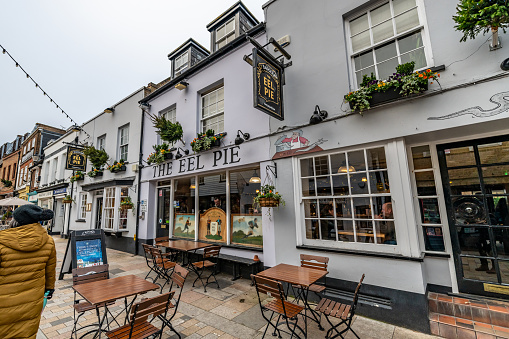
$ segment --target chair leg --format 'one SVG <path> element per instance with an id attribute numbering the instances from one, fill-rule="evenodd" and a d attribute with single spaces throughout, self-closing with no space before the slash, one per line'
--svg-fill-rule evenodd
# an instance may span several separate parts
<path id="1" fill-rule="evenodd" d="M 214 268 L 212 270 L 211 274 L 207 277 L 206 284 L 207 286 L 209 283 L 209 279 L 212 277 L 214 278 L 216 284 L 217 284 L 219 290 L 220 288 L 220 287 L 215 274 L 216 274 L 216 266 L 214 266 Z M 214 283 L 212 282 L 210 282 L 210 283 Z"/>
<path id="2" fill-rule="evenodd" d="M 269 324 L 267 324 L 266 328 L 263 334 L 262 339 L 264 338 L 269 327 Z M 273 311 L 270 317 L 269 322 L 272 320 L 274 313 Z"/>

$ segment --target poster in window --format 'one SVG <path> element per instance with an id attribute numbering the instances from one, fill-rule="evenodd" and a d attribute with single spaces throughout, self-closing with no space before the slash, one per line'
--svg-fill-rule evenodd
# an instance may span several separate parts
<path id="1" fill-rule="evenodd" d="M 77 268 L 82 268 L 86 267 L 102 265 L 103 263 L 101 239 L 92 239 L 88 240 L 84 240 L 76 241 L 76 254 Z"/>
<path id="2" fill-rule="evenodd" d="M 174 230 L 173 235 L 176 237 L 188 238 L 195 239 L 195 214 L 182 214 L 176 213 L 175 216 L 174 226 Z"/>
<path id="3" fill-rule="evenodd" d="M 265 53 L 254 48 L 253 52 L 254 94 L 254 107 L 279 120 L 284 120 L 283 99 L 283 70 L 280 64 L 270 56 L 262 55 Z"/>
<path id="4" fill-rule="evenodd" d="M 237 244 L 261 247 L 263 247 L 262 220 L 261 215 L 232 215 L 232 220 L 231 224 L 232 228 L 232 235 L 231 242 Z"/>
<path id="5" fill-rule="evenodd" d="M 200 214 L 199 227 L 199 238 L 203 240 L 216 241 L 222 242 L 226 241 L 226 215 L 225 211 L 220 208 L 212 207 L 207 210 L 202 214 Z"/>

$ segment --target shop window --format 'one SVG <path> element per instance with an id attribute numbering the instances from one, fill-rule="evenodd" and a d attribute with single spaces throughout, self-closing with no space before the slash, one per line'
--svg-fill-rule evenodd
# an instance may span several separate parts
<path id="1" fill-rule="evenodd" d="M 418 207 L 419 216 L 418 221 L 423 233 L 425 251 L 445 251 L 443 236 L 443 227 L 440 213 L 431 154 L 430 149 L 428 145 L 411 147 L 414 177 L 415 183 L 415 197 Z"/>
<path id="2" fill-rule="evenodd" d="M 79 202 L 80 201 L 78 213 L 78 219 L 86 219 L 86 213 L 87 197 L 87 193 L 81 193 Z"/>
<path id="3" fill-rule="evenodd" d="M 177 179 L 174 182 L 175 187 L 174 194 L 174 200 L 173 205 L 174 211 L 173 236 L 177 237 L 195 239 L 196 230 L 195 209 L 195 193 L 196 195 L 195 177 L 191 178 Z"/>
<path id="4" fill-rule="evenodd" d="M 216 134 L 224 131 L 224 88 L 223 86 L 210 92 L 202 95 L 201 123 L 202 127 L 202 131 L 205 132 L 210 129 L 214 131 Z"/>
<path id="5" fill-rule="evenodd" d="M 392 245 L 397 245 L 392 200 L 385 151 L 382 147 L 312 157 L 300 160 L 302 191 L 302 205 L 304 212 L 305 239 Z"/>
<path id="6" fill-rule="evenodd" d="M 428 67 L 428 52 L 424 37 L 426 33 L 423 25 L 425 18 L 421 17 L 423 10 L 419 10 L 421 0 L 389 0 L 370 10 L 360 13 L 354 18 L 348 21 L 352 71 L 358 87 L 364 75 L 374 74 L 379 79 L 386 79 L 395 72 L 395 67 L 399 64 L 415 61 L 415 69 L 420 69 Z"/>
<path id="7" fill-rule="evenodd" d="M 119 230 L 123 230 L 127 229 L 127 221 L 128 209 L 119 209 L 119 221 L 118 225 Z M 128 187 L 122 187 L 121 190 L 120 195 L 120 199 L 121 201 L 126 198 L 128 197 Z"/>
<path id="8" fill-rule="evenodd" d="M 199 223 L 198 227 L 200 240 L 222 242 L 226 242 L 227 238 L 226 234 L 227 228 L 226 198 L 226 182 L 221 181 L 221 173 L 204 176 L 199 177 L 203 179 L 203 183 L 199 187 Z"/>
<path id="9" fill-rule="evenodd" d="M 249 181 L 255 171 L 260 172 L 259 168 L 252 168 L 240 171 L 234 171 L 230 172 L 230 207 L 231 213 L 230 217 L 231 233 L 231 243 L 247 246 L 263 247 L 262 219 L 261 210 L 253 207 L 253 201 L 257 194 L 260 188 L 261 183 L 250 183 Z"/>
<path id="10" fill-rule="evenodd" d="M 103 224 L 105 229 L 113 229 L 114 227 L 115 203 L 115 190 L 114 186 L 109 188 L 105 188 L 104 203 L 104 222 Z"/>

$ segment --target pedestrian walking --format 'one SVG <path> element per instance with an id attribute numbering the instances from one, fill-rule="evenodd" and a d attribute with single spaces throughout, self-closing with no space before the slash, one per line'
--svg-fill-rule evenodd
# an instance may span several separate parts
<path id="1" fill-rule="evenodd" d="M 35 339 L 38 331 L 45 293 L 48 292 L 48 299 L 50 299 L 54 290 L 56 271 L 56 252 L 53 240 L 38 222 L 42 220 L 49 220 L 53 218 L 53 211 L 33 205 L 25 205 L 16 209 L 13 213 L 13 217 L 16 222 L 12 224 L 11 228 L 0 232 L 0 338 L 4 339 L 13 338 L 24 338 Z"/>

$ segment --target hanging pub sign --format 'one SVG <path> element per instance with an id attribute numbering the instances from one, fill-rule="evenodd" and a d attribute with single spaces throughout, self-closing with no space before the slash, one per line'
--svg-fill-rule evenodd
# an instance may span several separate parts
<path id="1" fill-rule="evenodd" d="M 86 171 L 86 157 L 84 153 L 83 148 L 79 147 L 68 146 L 67 151 L 66 164 L 65 169 L 68 170 L 73 170 Z"/>
<path id="2" fill-rule="evenodd" d="M 254 91 L 254 107 L 279 120 L 284 120 L 283 99 L 283 69 L 277 60 L 261 51 L 256 48 L 253 48 L 252 57 L 253 55 L 253 65 L 254 83 L 253 87 Z"/>

